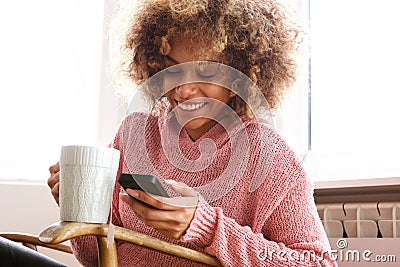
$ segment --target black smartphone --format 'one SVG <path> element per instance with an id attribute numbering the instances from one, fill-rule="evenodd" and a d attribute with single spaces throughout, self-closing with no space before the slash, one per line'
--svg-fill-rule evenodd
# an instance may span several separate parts
<path id="1" fill-rule="evenodd" d="M 125 190 L 129 188 L 132 189 L 136 189 L 144 191 L 148 193 L 164 197 L 170 197 L 166 191 L 157 178 L 157 177 L 151 175 L 139 174 L 134 174 L 122 173 L 119 178 L 118 181 L 120 184 Z"/>

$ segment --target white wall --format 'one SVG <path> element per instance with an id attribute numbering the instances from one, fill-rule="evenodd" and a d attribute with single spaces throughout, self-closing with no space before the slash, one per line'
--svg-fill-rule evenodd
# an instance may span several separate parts
<path id="1" fill-rule="evenodd" d="M 58 207 L 51 195 L 50 190 L 45 183 L 39 184 L 30 184 L 4 183 L 0 183 L 0 232 L 21 232 L 38 235 L 48 226 L 60 220 Z M 39 249 L 39 251 L 64 264 L 71 267 L 81 266 L 72 255 L 47 249 Z"/>

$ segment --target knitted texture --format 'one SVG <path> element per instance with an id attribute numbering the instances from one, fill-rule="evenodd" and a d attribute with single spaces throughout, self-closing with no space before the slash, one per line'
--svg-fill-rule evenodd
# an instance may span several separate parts
<path id="1" fill-rule="evenodd" d="M 337 266 L 329 257 L 329 244 L 314 203 L 312 183 L 307 179 L 304 169 L 292 151 L 276 132 L 268 127 L 267 123 L 242 118 L 241 124 L 233 124 L 226 130 L 218 123 L 198 140 L 192 141 L 185 131 L 168 129 L 166 120 L 150 118 L 141 113 L 133 113 L 124 120 L 111 146 L 122 151 L 119 172 L 150 174 L 184 183 L 196 189 L 201 197 L 201 204 L 196 209 L 192 222 L 180 240 L 173 240 L 165 237 L 139 220 L 127 204 L 119 200 L 119 194 L 123 189 L 116 183 L 112 206 L 113 224 L 144 233 L 177 244 L 216 256 L 224 266 Z M 167 255 L 132 244 L 117 241 L 119 266 L 203 266 L 190 261 Z M 93 237 L 80 237 L 72 240 L 73 251 L 78 260 L 85 266 L 97 266 L 97 246 Z"/>

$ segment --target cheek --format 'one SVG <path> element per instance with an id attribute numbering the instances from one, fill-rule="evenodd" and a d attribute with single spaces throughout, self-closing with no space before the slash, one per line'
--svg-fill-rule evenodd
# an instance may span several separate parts
<path id="1" fill-rule="evenodd" d="M 171 90 L 167 92 L 166 91 L 165 95 L 167 99 L 171 105 L 174 105 L 175 100 L 174 102 L 173 98 L 174 100 L 173 96 L 174 90 Z"/>
<path id="2" fill-rule="evenodd" d="M 173 89 L 175 88 L 179 85 L 180 81 L 179 77 L 163 77 L 162 83 L 163 87 L 164 93 L 167 94 L 175 90 Z"/>
<path id="3" fill-rule="evenodd" d="M 170 87 L 171 86 L 167 79 L 164 78 L 162 84 L 164 93 L 168 96 L 170 93 L 171 92 Z"/>
<path id="4" fill-rule="evenodd" d="M 229 100 L 229 90 L 225 88 L 218 86 L 214 86 L 214 89 L 213 87 L 209 96 L 211 98 L 217 99 L 218 100 L 224 103 L 227 103 Z"/>
<path id="5" fill-rule="evenodd" d="M 229 112 L 230 108 L 227 103 L 229 102 L 229 90 L 224 88 L 219 87 L 213 89 L 212 93 L 208 94 L 207 97 L 211 99 L 214 99 L 216 101 L 211 101 L 212 104 L 209 107 L 208 113 L 209 112 L 213 114 L 216 115 L 219 113 L 221 113 L 225 114 L 225 112 Z"/>

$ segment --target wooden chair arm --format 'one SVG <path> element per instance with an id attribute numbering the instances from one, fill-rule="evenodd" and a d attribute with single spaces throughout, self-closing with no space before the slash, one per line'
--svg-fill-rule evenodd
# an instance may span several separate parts
<path id="1" fill-rule="evenodd" d="M 39 239 L 41 242 L 51 244 L 58 244 L 75 237 L 86 235 L 93 235 L 98 238 L 99 246 L 99 250 L 100 257 L 104 256 L 104 260 L 100 258 L 100 264 L 104 261 L 110 261 L 111 258 L 117 258 L 115 244 L 113 249 L 107 248 L 107 244 L 108 224 L 98 224 L 74 222 L 59 222 L 50 226 L 40 234 Z M 140 233 L 121 227 L 115 226 L 114 237 L 119 240 L 129 242 L 175 256 L 206 264 L 213 266 L 222 266 L 217 258 L 201 252 L 177 245 Z M 114 266 L 118 266 L 114 261 Z M 111 262 L 106 266 L 110 266 Z"/>
<path id="2" fill-rule="evenodd" d="M 63 244 L 58 244 L 60 243 L 54 244 L 44 243 L 39 240 L 38 236 L 34 235 L 21 233 L 17 232 L 3 232 L 5 233 L 0 233 L 0 236 L 13 241 L 16 242 L 21 243 L 25 246 L 34 250 L 37 251 L 37 246 L 45 247 L 72 254 L 72 250 L 71 250 L 70 246 Z"/>
<path id="3" fill-rule="evenodd" d="M 108 225 L 106 224 L 83 223 L 77 222 L 57 222 L 44 230 L 39 236 L 39 240 L 42 242 L 52 244 L 57 244 L 63 242 L 72 238 L 87 235 L 91 235 L 96 236 L 99 249 L 99 266 L 110 267 L 118 267 L 118 263 L 116 247 L 115 241 L 111 247 L 108 246 L 107 241 Z"/>

